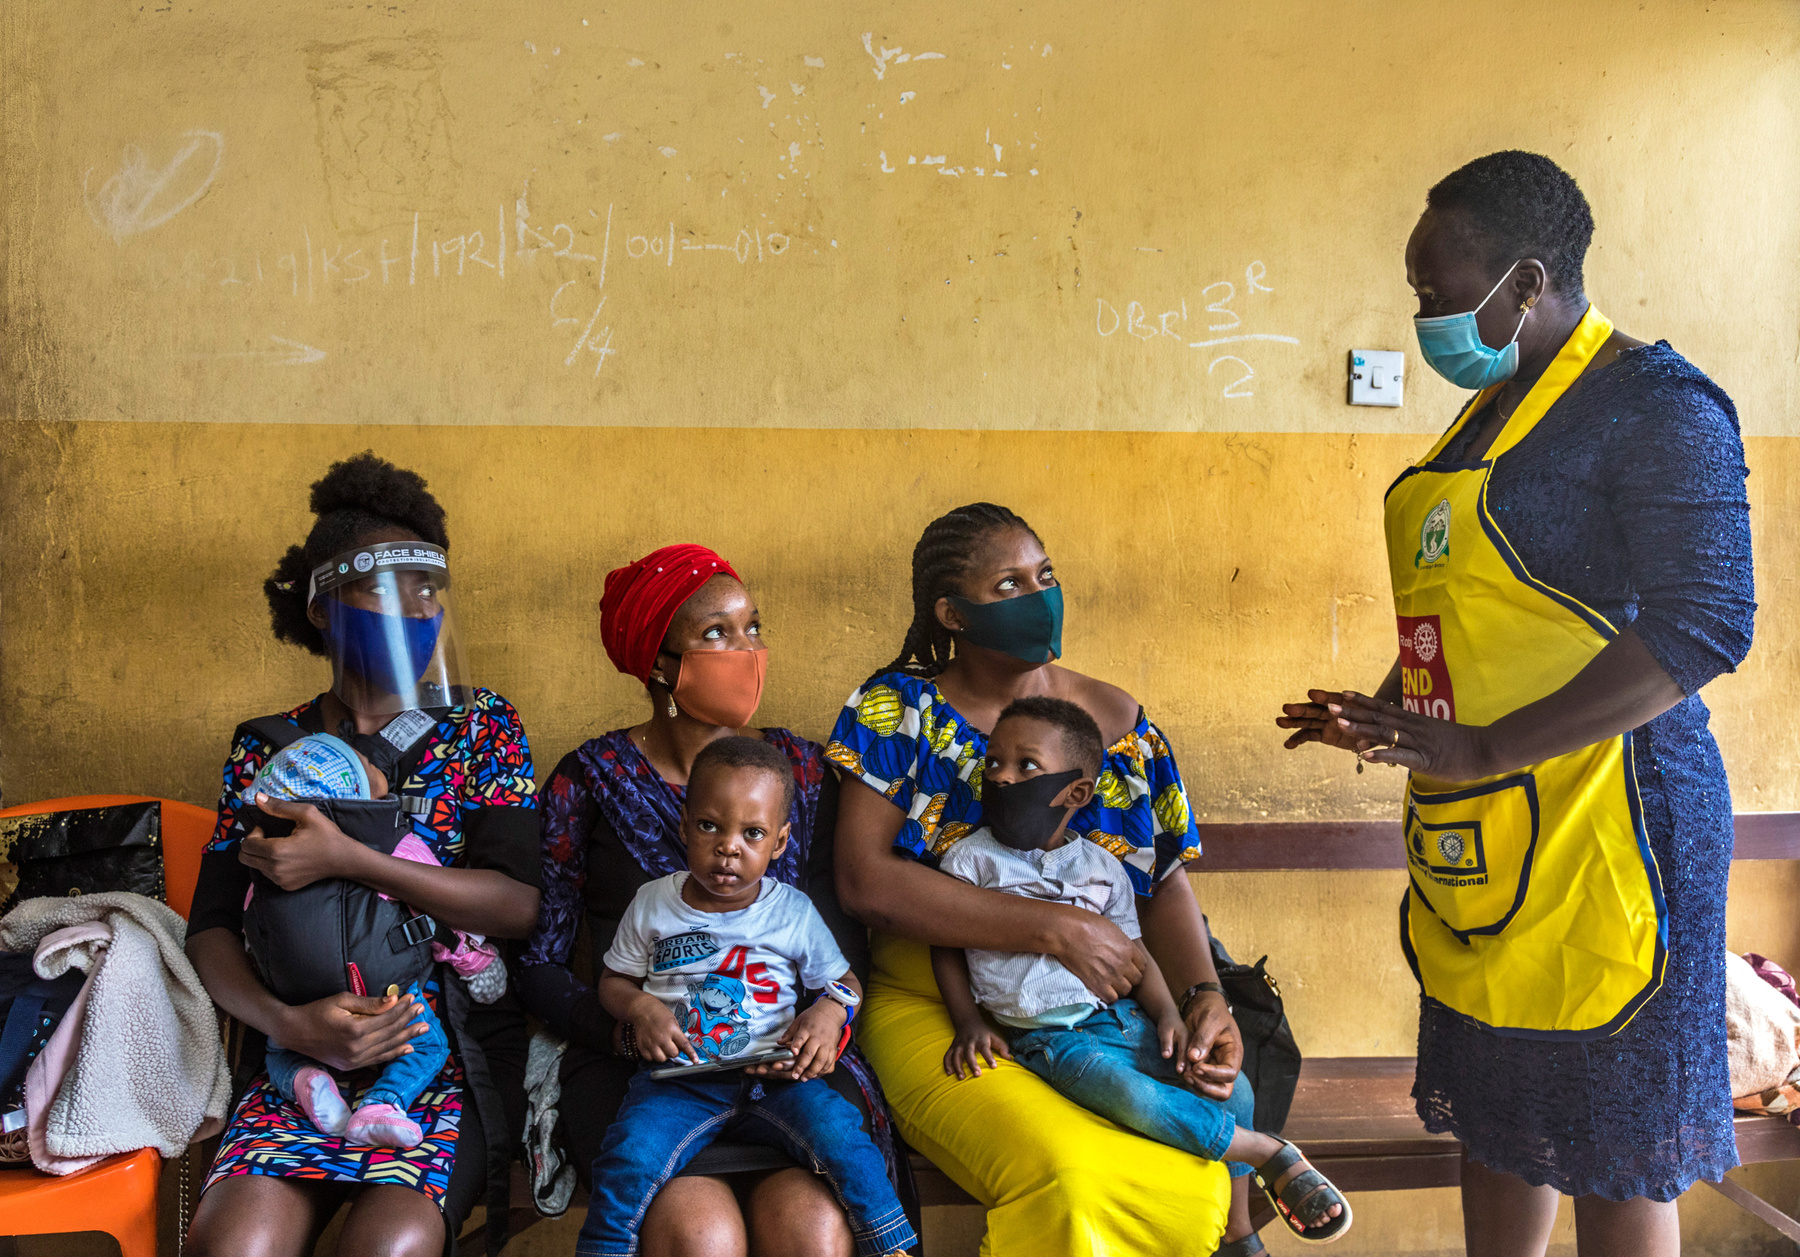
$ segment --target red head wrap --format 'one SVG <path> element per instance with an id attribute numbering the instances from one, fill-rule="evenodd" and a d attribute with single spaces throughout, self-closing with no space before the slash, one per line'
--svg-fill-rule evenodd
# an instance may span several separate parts
<path id="1" fill-rule="evenodd" d="M 676 611 L 709 579 L 721 573 L 742 580 L 728 562 L 711 549 L 695 544 L 678 544 L 661 548 L 606 575 L 600 607 L 602 642 L 616 669 L 646 683 Z"/>

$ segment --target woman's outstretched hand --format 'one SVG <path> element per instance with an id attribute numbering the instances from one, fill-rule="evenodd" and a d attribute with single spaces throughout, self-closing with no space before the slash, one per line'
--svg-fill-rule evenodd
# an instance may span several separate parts
<path id="1" fill-rule="evenodd" d="M 1357 751 L 1356 739 L 1340 726 L 1331 709 L 1331 705 L 1343 705 L 1346 695 L 1342 692 L 1311 688 L 1308 692 L 1308 702 L 1283 704 L 1283 715 L 1275 720 L 1278 728 L 1296 730 L 1283 744 L 1290 750 L 1312 742 L 1353 752 Z"/>
<path id="2" fill-rule="evenodd" d="M 1351 739 L 1353 748 L 1365 762 L 1400 766 L 1442 782 L 1464 782 L 1489 776 L 1501 770 L 1491 752 L 1487 727 L 1463 725 L 1410 712 L 1402 707 L 1348 690 L 1327 705 L 1338 737 Z"/>

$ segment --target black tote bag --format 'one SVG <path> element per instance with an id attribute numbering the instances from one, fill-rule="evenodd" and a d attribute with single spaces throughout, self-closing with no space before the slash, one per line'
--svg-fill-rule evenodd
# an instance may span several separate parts
<path id="1" fill-rule="evenodd" d="M 17 868 L 18 884 L 1 909 L 0 915 L 27 899 L 115 891 L 133 892 L 161 901 L 165 898 L 159 801 L 149 801 L 10 818 L 0 824 L 0 850 L 10 849 L 9 860 Z"/>
<path id="2" fill-rule="evenodd" d="M 1261 1132 L 1277 1136 L 1284 1126 L 1294 1098 L 1301 1065 L 1301 1055 L 1286 1017 L 1278 984 L 1266 971 L 1266 955 L 1253 965 L 1237 964 L 1214 935 L 1211 949 L 1220 981 L 1244 1042 L 1243 1072 L 1248 1078 L 1255 1094 L 1254 1128 Z"/>

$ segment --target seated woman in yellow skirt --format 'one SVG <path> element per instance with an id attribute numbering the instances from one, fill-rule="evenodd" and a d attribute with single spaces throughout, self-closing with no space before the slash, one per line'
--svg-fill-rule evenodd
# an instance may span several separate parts
<path id="1" fill-rule="evenodd" d="M 1107 746 L 1094 800 L 1072 816 L 1069 827 L 1119 857 L 1137 893 L 1143 940 L 1179 1004 L 1186 1042 L 1176 1047 L 1197 1090 L 1224 1105 L 1241 1087 L 1242 1043 L 1217 979 L 1204 920 L 1182 866 L 1199 852 L 1184 785 L 1165 741 L 1129 694 L 1059 666 L 1062 594 L 1038 536 L 1012 511 L 982 502 L 953 511 L 928 525 L 913 555 L 914 618 L 900 656 L 850 697 L 825 752 L 846 774 L 836 830 L 839 898 L 874 930 L 874 966 L 857 1034 L 906 1139 L 990 1209 L 984 1254 L 1252 1256 L 1264 1250 L 1249 1224 L 1246 1178 L 1229 1179 L 1227 1167 L 1130 1132 L 1065 1099 L 1041 1078 L 1005 1059 L 973 1080 L 949 1077 L 943 1063 L 956 1033 L 931 971 L 930 945 L 1053 955 L 1107 1005 L 1127 995 L 1143 974 L 1134 945 L 1116 924 L 1084 909 L 981 889 L 937 871 L 936 858 L 981 826 L 981 781 L 989 731 L 1012 699 L 1040 694 L 1075 702 L 1096 718 Z M 1296 1158 L 1268 1186 L 1297 1186 L 1310 1167 Z"/>

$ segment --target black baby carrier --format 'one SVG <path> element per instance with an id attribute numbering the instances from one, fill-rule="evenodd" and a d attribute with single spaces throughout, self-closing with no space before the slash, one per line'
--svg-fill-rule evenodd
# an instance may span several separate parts
<path id="1" fill-rule="evenodd" d="M 308 1002 L 344 991 L 381 995 L 391 985 L 423 984 L 433 971 L 432 939 L 454 946 L 454 932 L 363 885 L 332 878 L 286 893 L 260 873 L 252 873 L 255 890 L 243 919 L 244 933 L 266 986 L 286 1003 Z M 487 1174 L 487 1253 L 496 1257 L 508 1238 L 512 1134 L 480 1040 L 466 1030 L 471 1004 L 466 984 L 455 979 L 440 982 L 440 1017 L 462 1071 L 483 1135 Z M 379 768 L 396 792 L 416 767 L 429 734 L 450 708 L 403 711 L 376 735 L 360 735 L 346 728 L 339 734 Z M 408 829 L 407 816 L 429 814 L 431 803 L 424 798 L 392 793 L 387 800 L 316 803 L 345 833 L 385 854 L 391 854 Z M 283 714 L 247 721 L 237 730 L 240 738 L 247 732 L 277 752 L 307 733 Z M 261 1065 L 261 1037 L 245 1035 L 234 1106 Z M 247 828 L 261 822 L 266 835 L 286 836 L 294 827 L 247 806 L 239 812 Z"/>
<path id="2" fill-rule="evenodd" d="M 431 944 L 439 929 L 434 920 L 364 885 L 341 879 L 326 879 L 286 892 L 262 873 L 252 873 L 253 893 L 243 916 L 244 937 L 263 982 L 282 1002 L 297 1006 L 343 992 L 380 995 L 395 985 L 402 991 L 429 978 L 433 964 Z M 391 855 L 408 830 L 406 800 L 392 794 L 383 800 L 311 800 L 346 834 L 378 852 Z M 239 728 L 279 751 L 306 734 L 286 716 L 268 716 L 247 722 Z M 245 828 L 259 825 L 270 838 L 291 835 L 294 825 L 248 806 L 239 813 Z M 394 757 L 395 762 L 430 726 L 429 720 Z M 405 737 L 415 724 L 409 721 L 397 734 Z"/>

